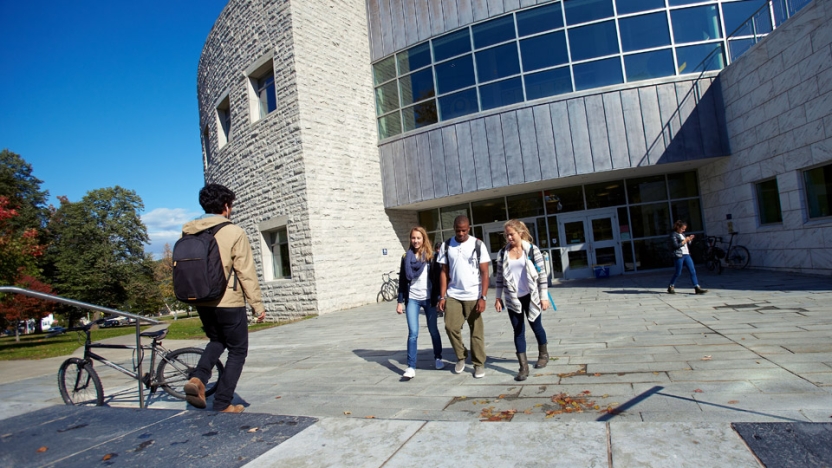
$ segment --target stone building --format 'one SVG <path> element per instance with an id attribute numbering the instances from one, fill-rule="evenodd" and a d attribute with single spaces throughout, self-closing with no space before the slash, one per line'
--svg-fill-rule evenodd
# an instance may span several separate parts
<path id="1" fill-rule="evenodd" d="M 268 311 L 281 318 L 328 312 L 377 300 L 383 273 L 397 269 L 411 225 L 422 224 L 436 241 L 448 238 L 454 216 L 467 213 L 475 232 L 495 255 L 501 244 L 501 225 L 508 218 L 524 219 L 548 258 L 551 278 L 591 277 L 599 267 L 620 275 L 670 266 L 666 237 L 674 219 L 686 219 L 692 233 L 718 235 L 738 230 L 737 241 L 749 247 L 752 267 L 832 274 L 832 152 L 832 27 L 832 2 L 825 0 L 666 0 L 230 0 L 208 37 L 198 67 L 198 94 L 206 181 L 226 184 L 238 193 L 233 220 L 247 229 L 255 250 Z"/>

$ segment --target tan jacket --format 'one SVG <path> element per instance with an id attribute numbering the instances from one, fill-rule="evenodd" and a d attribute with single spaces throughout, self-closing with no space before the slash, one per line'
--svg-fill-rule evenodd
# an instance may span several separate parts
<path id="1" fill-rule="evenodd" d="M 223 307 L 244 307 L 247 301 L 257 316 L 265 311 L 261 296 L 261 291 L 250 244 L 244 229 L 232 224 L 220 229 L 215 235 L 226 277 L 229 277 L 228 288 L 220 300 L 196 304 L 200 306 Z M 194 234 L 211 227 L 229 221 L 225 217 L 218 215 L 212 216 L 191 221 L 183 225 L 183 234 Z M 237 275 L 236 290 L 234 290 L 235 280 L 231 273 L 233 268 Z"/>

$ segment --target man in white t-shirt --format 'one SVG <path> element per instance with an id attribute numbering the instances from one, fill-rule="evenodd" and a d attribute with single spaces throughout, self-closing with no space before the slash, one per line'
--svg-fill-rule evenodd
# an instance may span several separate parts
<path id="1" fill-rule="evenodd" d="M 440 297 L 437 305 L 439 310 L 445 313 L 445 328 L 458 360 L 454 369 L 457 374 L 464 371 L 467 351 L 462 340 L 462 325 L 467 320 L 471 336 L 470 343 L 475 378 L 484 377 L 485 351 L 483 321 L 481 315 L 485 310 L 487 301 L 489 253 L 483 243 L 474 237 L 469 236 L 470 222 L 466 216 L 458 216 L 454 221 L 455 237 L 443 243 L 438 256 L 438 263 L 442 265 L 442 271 L 440 277 Z"/>

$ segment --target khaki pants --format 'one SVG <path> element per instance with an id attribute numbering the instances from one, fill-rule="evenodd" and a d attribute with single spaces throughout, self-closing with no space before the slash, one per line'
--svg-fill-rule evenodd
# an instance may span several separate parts
<path id="1" fill-rule="evenodd" d="M 486 359 L 484 339 L 484 327 L 482 318 L 480 313 L 474 311 L 477 301 L 460 301 L 449 296 L 446 301 L 444 322 L 446 331 L 458 361 L 466 358 L 466 352 L 462 337 L 462 324 L 467 321 L 470 332 L 470 347 L 472 351 L 472 362 L 474 366 L 483 367 Z"/>

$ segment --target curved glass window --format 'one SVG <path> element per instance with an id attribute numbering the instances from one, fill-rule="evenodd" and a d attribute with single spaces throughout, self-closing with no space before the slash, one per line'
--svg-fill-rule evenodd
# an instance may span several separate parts
<path id="1" fill-rule="evenodd" d="M 720 38 L 721 36 L 717 11 L 717 7 L 715 6 L 705 6 L 674 10 L 671 11 L 671 20 L 673 27 L 674 38 L 676 43 L 681 43 L 698 42 Z"/>
<path id="2" fill-rule="evenodd" d="M 672 52 L 669 48 L 664 50 L 652 51 L 628 55 L 624 57 L 627 81 L 637 81 L 674 75 L 674 65 Z"/>
<path id="3" fill-rule="evenodd" d="M 625 18 L 619 20 L 619 26 L 622 50 L 626 52 L 653 48 L 670 45 L 671 42 L 666 12 L 660 12 Z"/>
<path id="4" fill-rule="evenodd" d="M 403 123 L 403 127 L 404 131 L 408 131 L 420 128 L 438 122 L 438 116 L 437 112 L 436 101 L 432 100 L 402 109 Z"/>
<path id="5" fill-rule="evenodd" d="M 379 62 L 373 66 L 374 82 L 376 85 L 388 81 L 396 76 L 396 70 L 394 57 L 391 56 Z"/>
<path id="6" fill-rule="evenodd" d="M 576 91 L 600 87 L 622 83 L 623 79 L 621 67 L 620 58 L 616 57 L 597 61 L 573 65 Z"/>
<path id="7" fill-rule="evenodd" d="M 520 68 L 516 43 L 512 42 L 507 44 L 476 52 L 477 77 L 479 82 L 486 82 L 520 73 Z"/>
<path id="8" fill-rule="evenodd" d="M 432 97 L 435 95 L 432 69 L 428 68 L 405 76 L 399 80 L 401 91 L 401 101 L 404 106 Z"/>
<path id="9" fill-rule="evenodd" d="M 545 71 L 524 76 L 527 99 L 531 100 L 561 94 L 573 92 L 570 71 L 569 66 Z"/>
<path id="10" fill-rule="evenodd" d="M 377 116 L 394 110 L 399 107 L 398 89 L 395 80 L 377 88 L 376 89 L 376 94 Z"/>
<path id="11" fill-rule="evenodd" d="M 517 29 L 518 33 L 521 37 L 563 27 L 563 19 L 560 1 L 551 4 L 519 12 L 516 14 L 517 22 Z"/>
<path id="12" fill-rule="evenodd" d="M 514 18 L 510 15 L 502 17 L 479 24 L 472 27 L 475 48 L 479 49 L 485 47 L 510 40 L 515 38 Z"/>
<path id="13" fill-rule="evenodd" d="M 439 98 L 440 120 L 447 120 L 477 112 L 479 112 L 476 88 L 471 89 L 445 96 Z"/>
<path id="14" fill-rule="evenodd" d="M 725 29 L 727 34 L 734 33 L 738 35 L 750 35 L 755 33 L 760 34 L 768 33 L 772 31 L 771 19 L 768 9 L 764 9 L 760 14 L 755 14 L 766 2 L 766 0 L 748 0 L 737 2 L 726 3 L 722 6 Z M 754 16 L 753 23 L 748 19 Z M 736 30 L 742 26 L 744 27 L 740 30 Z"/>
<path id="15" fill-rule="evenodd" d="M 523 92 L 521 78 L 519 77 L 481 86 L 480 89 L 480 94 L 482 105 L 482 110 L 486 110 L 509 105 L 523 101 Z"/>
<path id="16" fill-rule="evenodd" d="M 651 10 L 665 7 L 664 0 L 615 0 L 616 8 L 619 15 Z"/>
<path id="17" fill-rule="evenodd" d="M 386 138 L 397 135 L 401 133 L 401 118 L 398 112 L 397 112 L 384 116 L 378 119 L 379 134 L 381 135 L 381 138 Z"/>
<path id="18" fill-rule="evenodd" d="M 471 51 L 470 36 L 467 28 L 432 40 L 435 61 L 439 61 Z"/>
<path id="19" fill-rule="evenodd" d="M 722 43 L 709 43 L 703 44 L 676 48 L 677 58 L 677 74 L 698 73 L 707 70 L 719 70 L 725 67 L 723 48 Z"/>
<path id="20" fill-rule="evenodd" d="M 422 68 L 431 64 L 430 49 L 430 44 L 426 42 L 419 45 L 412 47 L 401 53 L 397 54 L 397 58 L 399 73 L 403 74 Z"/>
<path id="21" fill-rule="evenodd" d="M 709 0 L 667 0 L 669 1 L 668 2 L 669 6 L 673 7 L 674 6 L 680 6 L 697 3 L 702 3 Z M 710 0 L 711 1 L 713 2 L 715 0 Z"/>
<path id="22" fill-rule="evenodd" d="M 602 56 L 614 54 L 619 52 L 617 33 L 614 21 L 603 22 L 575 28 L 568 30 L 569 39 L 572 56 L 572 61 L 589 59 Z"/>
<path id="23" fill-rule="evenodd" d="M 566 19 L 568 25 L 573 25 L 610 17 L 613 17 L 613 11 L 612 0 L 564 0 Z"/>
<path id="24" fill-rule="evenodd" d="M 474 85 L 475 81 L 474 76 L 473 60 L 471 55 L 468 55 L 435 65 L 437 87 L 437 91 L 441 94 L 453 91 L 465 87 Z"/>
<path id="25" fill-rule="evenodd" d="M 568 54 L 565 35 L 564 31 L 557 31 L 552 33 L 540 35 L 526 39 L 520 40 L 520 47 L 523 67 L 523 71 L 530 71 L 564 64 L 568 62 Z"/>

